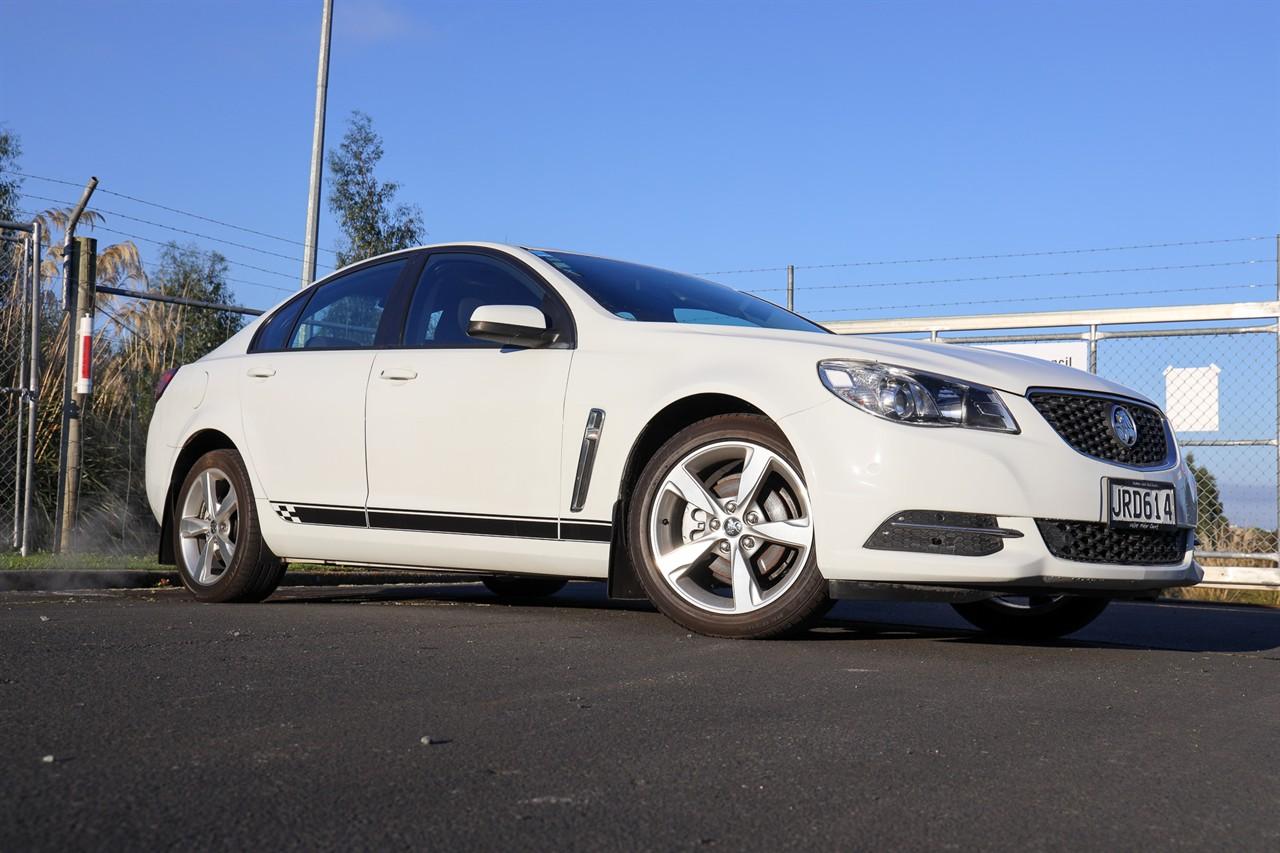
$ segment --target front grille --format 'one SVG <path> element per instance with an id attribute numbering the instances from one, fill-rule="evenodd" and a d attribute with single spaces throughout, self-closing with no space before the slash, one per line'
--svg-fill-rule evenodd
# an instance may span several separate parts
<path id="1" fill-rule="evenodd" d="M 1063 439 L 1078 452 L 1098 459 L 1141 468 L 1165 467 L 1171 460 L 1172 454 L 1163 414 L 1154 407 L 1134 401 L 1106 397 L 1048 391 L 1036 391 L 1029 394 L 1029 400 Z M 1110 425 L 1111 411 L 1118 404 L 1130 412 L 1137 427 L 1137 439 L 1133 447 L 1127 447 L 1117 439 Z"/>
<path id="2" fill-rule="evenodd" d="M 1182 563 L 1187 549 L 1188 530 L 1157 531 L 1112 529 L 1104 523 L 1046 519 L 1036 519 L 1036 523 L 1051 554 L 1059 558 L 1076 562 L 1122 565 L 1167 565 Z"/>

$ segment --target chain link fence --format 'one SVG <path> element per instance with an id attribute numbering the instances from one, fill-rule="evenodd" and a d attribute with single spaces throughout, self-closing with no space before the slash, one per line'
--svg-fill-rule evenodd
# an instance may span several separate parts
<path id="1" fill-rule="evenodd" d="M 1277 548 L 1277 430 L 1277 340 L 1275 327 L 1235 326 L 1192 334 L 1187 330 L 1153 336 L 1131 331 L 1124 337 L 1104 338 L 1098 342 L 1097 373 L 1136 389 L 1163 405 L 1197 480 L 1200 516 L 1197 528 L 1201 561 L 1214 567 L 1274 567 Z"/>
<path id="2" fill-rule="evenodd" d="M 36 345 L 31 324 L 38 323 L 38 315 L 33 309 L 38 295 L 38 235 L 22 231 L 19 223 L 6 223 L 0 238 L 0 538 L 8 548 L 26 551 L 29 545 L 32 443 L 30 437 L 34 412 L 33 390 L 38 380 L 32 372 L 38 368 L 31 357 L 32 347 Z"/>

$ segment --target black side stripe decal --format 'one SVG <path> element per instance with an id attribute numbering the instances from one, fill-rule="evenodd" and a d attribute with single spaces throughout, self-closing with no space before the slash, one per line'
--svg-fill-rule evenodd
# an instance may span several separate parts
<path id="1" fill-rule="evenodd" d="M 607 522 L 585 522 L 577 521 L 569 522 L 560 523 L 560 538 L 566 540 L 601 542 L 610 542 L 612 538 L 612 525 Z"/>
<path id="2" fill-rule="evenodd" d="M 411 513 L 383 510 L 369 510 L 369 524 L 372 528 L 480 535 L 544 539 L 558 539 L 556 520 L 540 520 L 493 517 L 480 517 Z"/>
<path id="3" fill-rule="evenodd" d="M 464 515 L 449 513 L 412 512 L 388 509 L 368 509 L 367 526 L 376 529 L 399 530 L 568 541 L 611 542 L 612 526 L 611 522 L 580 520 L 559 523 L 553 518 L 532 518 L 486 515 Z M 280 517 L 292 523 L 337 526 L 366 527 L 366 512 L 362 508 L 321 506 L 277 503 L 272 506 Z"/>

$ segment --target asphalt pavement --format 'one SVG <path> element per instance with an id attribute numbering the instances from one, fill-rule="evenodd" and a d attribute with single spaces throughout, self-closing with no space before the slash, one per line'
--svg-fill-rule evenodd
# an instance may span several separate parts
<path id="1" fill-rule="evenodd" d="M 181 590 L 0 593 L 0 849 L 232 849 L 877 850 L 1280 849 L 1280 611 L 1243 607 L 1154 603 L 1114 604 L 1095 625 L 1068 641 L 1043 645 L 992 642 L 975 634 L 944 605 L 842 603 L 823 626 L 798 639 L 766 643 L 694 637 L 647 608 L 609 604 L 599 584 L 577 583 L 544 604 L 502 604 L 476 584 L 289 588 L 260 605 L 198 605 Z"/>

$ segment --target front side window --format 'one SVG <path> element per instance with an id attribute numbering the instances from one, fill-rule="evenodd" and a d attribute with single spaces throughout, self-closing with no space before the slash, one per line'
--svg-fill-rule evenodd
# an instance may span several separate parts
<path id="1" fill-rule="evenodd" d="M 307 303 L 289 341 L 288 349 L 355 349 L 373 347 L 383 311 L 397 279 L 408 259 L 400 259 L 360 269 L 329 282 L 319 285 Z"/>
<path id="2" fill-rule="evenodd" d="M 551 264 L 608 311 L 621 318 L 645 322 L 686 323 L 714 325 L 728 325 L 827 333 L 826 329 L 766 301 L 722 285 L 692 276 L 643 265 L 572 253 L 535 250 L 534 254 Z"/>
<path id="3" fill-rule="evenodd" d="M 556 316 L 558 306 L 541 282 L 513 265 L 485 255 L 455 252 L 432 254 L 423 270 L 411 301 L 403 333 L 403 345 L 407 347 L 498 347 L 495 343 L 473 338 L 466 333 L 474 309 L 484 305 L 525 305 L 538 308 L 548 317 Z"/>

